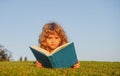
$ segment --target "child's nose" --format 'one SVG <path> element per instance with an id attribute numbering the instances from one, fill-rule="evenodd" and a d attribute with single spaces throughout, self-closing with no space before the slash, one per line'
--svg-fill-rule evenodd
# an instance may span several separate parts
<path id="1" fill-rule="evenodd" d="M 51 39 L 53 40 L 50 42 L 55 43 L 55 39 Z"/>

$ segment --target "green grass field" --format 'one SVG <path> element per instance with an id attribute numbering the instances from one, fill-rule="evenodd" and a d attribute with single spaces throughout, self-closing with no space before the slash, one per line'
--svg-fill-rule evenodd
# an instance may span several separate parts
<path id="1" fill-rule="evenodd" d="M 81 61 L 81 67 L 79 69 L 67 68 L 63 68 L 65 69 L 61 68 L 57 69 L 43 68 L 39 69 L 41 68 L 36 68 L 33 62 L 0 62 L 0 76 L 120 76 L 120 62 L 103 62 L 87 61 Z"/>

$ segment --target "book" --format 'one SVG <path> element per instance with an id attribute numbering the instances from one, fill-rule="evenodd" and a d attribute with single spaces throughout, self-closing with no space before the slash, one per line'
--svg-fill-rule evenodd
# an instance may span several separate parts
<path id="1" fill-rule="evenodd" d="M 43 67 L 52 68 L 69 68 L 73 66 L 74 64 L 78 62 L 78 61 L 75 49 L 74 44 L 73 42 L 68 42 L 70 43 L 67 43 L 58 47 L 52 52 L 51 53 L 44 49 L 40 48 L 40 46 L 31 46 L 30 48 L 37 61 L 39 61 L 42 65 Z"/>

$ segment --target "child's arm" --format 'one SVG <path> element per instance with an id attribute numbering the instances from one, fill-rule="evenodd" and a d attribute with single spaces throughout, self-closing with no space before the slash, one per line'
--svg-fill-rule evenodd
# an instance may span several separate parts
<path id="1" fill-rule="evenodd" d="M 77 63 L 73 65 L 73 68 L 80 68 L 80 61 L 77 62 Z"/>
<path id="2" fill-rule="evenodd" d="M 43 67 L 41 63 L 37 61 L 36 61 L 35 65 L 37 66 L 35 67 L 42 68 Z M 73 68 L 80 68 L 80 61 L 77 62 L 77 63 L 73 65 Z"/>
<path id="3" fill-rule="evenodd" d="M 41 63 L 38 61 L 36 61 L 35 64 L 36 67 L 41 68 L 43 67 Z"/>

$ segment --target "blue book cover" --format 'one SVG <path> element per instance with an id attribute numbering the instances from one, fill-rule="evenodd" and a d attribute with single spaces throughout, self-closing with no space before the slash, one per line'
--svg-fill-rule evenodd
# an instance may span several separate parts
<path id="1" fill-rule="evenodd" d="M 41 46 L 31 46 L 30 48 L 32 52 L 37 60 L 38 62 L 39 60 L 40 64 L 41 62 L 43 67 L 52 68 L 68 68 L 72 67 L 75 63 L 77 63 L 78 60 L 77 57 L 75 49 L 74 44 L 72 41 L 71 43 L 67 43 L 61 46 L 60 46 L 57 48 L 51 53 L 50 53 L 46 50 L 39 47 Z"/>

